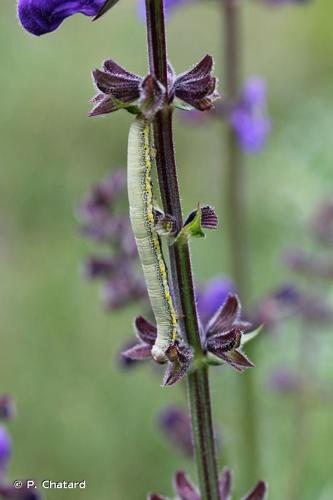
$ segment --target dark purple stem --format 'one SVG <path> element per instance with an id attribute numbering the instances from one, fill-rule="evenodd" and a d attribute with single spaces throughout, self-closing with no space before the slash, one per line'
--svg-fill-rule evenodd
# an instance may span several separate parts
<path id="1" fill-rule="evenodd" d="M 226 193 L 226 207 L 228 215 L 228 239 L 230 247 L 230 254 L 232 274 L 242 302 L 246 307 L 249 296 L 249 262 L 247 234 L 247 222 L 245 202 L 245 186 L 243 154 L 237 142 L 237 138 L 233 128 L 229 126 L 227 133 Z M 258 463 L 259 459 L 258 452 L 257 427 L 255 392 L 255 373 L 249 369 L 239 379 L 240 390 L 241 420 L 240 425 L 243 463 L 241 464 L 244 489 L 248 488 L 254 479 L 258 477 Z M 242 61 L 241 63 L 241 54 L 240 0 L 222 0 L 224 12 L 224 39 L 226 96 L 229 104 L 236 101 L 240 93 Z M 250 344 L 248 351 L 250 358 L 252 349 Z"/>
<path id="2" fill-rule="evenodd" d="M 219 500 L 217 466 L 215 444 L 213 431 L 208 374 L 208 368 L 202 363 L 201 366 L 187 377 L 194 447 L 202 500 Z M 182 332 L 193 349 L 196 362 L 203 358 L 203 353 L 200 338 L 193 283 L 192 268 L 188 243 L 170 246 L 170 262 L 172 281 L 176 302 L 176 307 Z M 160 190 L 164 211 L 174 217 L 178 228 L 182 227 L 183 221 L 174 151 L 172 124 L 172 111 L 167 108 L 158 113 L 154 121 L 154 138 L 157 155 L 157 170 Z M 163 0 L 146 0 L 148 53 L 149 57 L 150 72 L 167 88 L 167 54 L 164 17 Z"/>

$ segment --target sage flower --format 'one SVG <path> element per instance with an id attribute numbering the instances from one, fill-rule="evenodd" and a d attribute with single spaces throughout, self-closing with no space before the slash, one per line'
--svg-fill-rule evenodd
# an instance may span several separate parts
<path id="1" fill-rule="evenodd" d="M 242 372 L 248 368 L 255 366 L 253 364 L 242 351 L 242 346 L 246 337 L 244 333 L 249 331 L 251 324 L 245 321 L 241 320 L 241 306 L 238 298 L 236 294 L 230 293 L 224 303 L 210 320 L 204 329 L 204 348 L 210 353 L 219 358 L 224 362 L 236 370 Z"/>
<path id="2" fill-rule="evenodd" d="M 178 471 L 175 476 L 174 483 L 174 487 L 177 497 L 175 498 L 182 500 L 201 500 L 201 497 L 197 488 L 192 483 L 186 475 L 184 471 Z M 224 468 L 219 477 L 219 496 L 220 500 L 231 500 L 232 486 L 232 474 L 229 468 Z M 251 491 L 242 498 L 242 500 L 265 500 L 267 493 L 267 484 L 263 481 L 259 481 Z M 167 500 L 167 498 L 154 493 L 148 494 L 148 500 Z"/>
<path id="3" fill-rule="evenodd" d="M 0 426 L 0 483 L 2 482 L 4 478 L 7 471 L 8 464 L 11 457 L 12 449 L 11 439 L 5 428 L 6 427 Z"/>
<path id="4" fill-rule="evenodd" d="M 265 144 L 268 135 L 271 129 L 271 125 L 266 110 L 266 84 L 261 78 L 253 77 L 247 80 L 244 85 L 238 100 L 231 108 L 228 115 L 230 124 L 235 132 L 241 149 L 248 153 L 254 153 L 260 151 Z"/>
<path id="5" fill-rule="evenodd" d="M 163 106 L 171 104 L 175 98 L 201 111 L 209 110 L 219 96 L 216 90 L 217 80 L 212 76 L 213 66 L 213 58 L 207 54 L 195 67 L 177 76 L 169 63 L 168 68 L 168 90 L 151 75 L 142 77 L 128 71 L 112 60 L 106 60 L 103 64 L 102 69 L 94 69 L 93 74 L 93 79 L 98 91 L 97 95 L 92 98 L 93 107 L 89 116 L 96 116 L 111 113 L 119 109 L 125 108 L 135 113 L 142 113 L 147 119 L 151 119 Z"/>
<path id="6" fill-rule="evenodd" d="M 65 19 L 75 14 L 81 13 L 87 16 L 94 17 L 97 15 L 105 2 L 105 0 L 18 0 L 18 17 L 22 25 L 26 30 L 34 35 L 39 36 L 49 33 L 57 29 Z"/>

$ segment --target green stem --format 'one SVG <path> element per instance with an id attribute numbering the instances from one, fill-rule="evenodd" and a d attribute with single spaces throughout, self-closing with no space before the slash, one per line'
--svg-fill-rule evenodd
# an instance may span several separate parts
<path id="1" fill-rule="evenodd" d="M 232 275 L 238 290 L 242 304 L 246 307 L 249 296 L 249 262 L 247 234 L 247 223 L 245 199 L 244 158 L 237 142 L 237 138 L 233 128 L 229 126 L 227 132 L 226 194 L 226 205 L 228 216 L 228 236 Z M 239 379 L 240 407 L 241 405 L 240 440 L 242 449 L 241 480 L 246 489 L 258 476 L 258 467 L 259 455 L 258 450 L 257 427 L 255 392 L 255 373 L 249 369 Z M 239 0 L 222 0 L 224 9 L 224 29 L 226 97 L 231 105 L 237 100 L 240 92 L 242 67 L 241 58 L 241 47 L 240 6 Z M 253 346 L 246 350 L 250 357 Z"/>
<path id="2" fill-rule="evenodd" d="M 201 496 L 202 500 L 219 500 L 217 463 L 212 421 L 209 384 L 207 367 L 202 366 L 187 376 L 193 439 Z M 195 360 L 200 360 L 204 354 L 201 346 L 193 283 L 189 245 L 187 243 L 170 247 L 170 264 L 172 281 L 180 327 L 182 333 L 192 347 L 194 352 Z M 157 155 L 157 172 L 164 211 L 174 217 L 178 229 L 182 227 L 183 221 L 174 151 L 171 109 L 166 109 L 158 113 L 154 121 L 154 138 Z M 163 0 L 146 0 L 148 53 L 149 57 L 150 72 L 167 88 L 167 55 L 163 4 Z"/>

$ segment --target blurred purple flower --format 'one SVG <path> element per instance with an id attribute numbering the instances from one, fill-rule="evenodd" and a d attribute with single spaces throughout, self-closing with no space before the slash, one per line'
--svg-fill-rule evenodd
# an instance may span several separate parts
<path id="1" fill-rule="evenodd" d="M 81 206 L 79 212 L 81 223 L 80 231 L 85 236 L 94 241 L 105 244 L 110 252 L 106 255 L 95 255 L 89 258 L 85 264 L 84 275 L 90 279 L 98 279 L 103 282 L 102 299 L 107 309 L 118 309 L 125 306 L 134 301 L 148 298 L 146 288 L 139 266 L 137 250 L 128 215 L 120 214 L 120 207 L 125 197 L 126 178 L 124 171 L 117 171 L 93 189 Z"/>
<path id="2" fill-rule="evenodd" d="M 105 0 L 18 0 L 18 17 L 23 27 L 32 34 L 38 36 L 55 31 L 67 17 L 80 13 L 92 17 L 96 16 L 105 2 Z"/>
<path id="3" fill-rule="evenodd" d="M 322 242 L 326 244 L 333 245 L 333 198 L 324 201 L 319 207 L 316 213 L 313 218 L 312 223 L 311 222 L 313 232 L 318 239 Z"/>
<path id="4" fill-rule="evenodd" d="M 268 135 L 271 129 L 271 124 L 266 112 L 266 84 L 261 78 L 253 77 L 248 79 L 245 83 L 238 101 L 233 106 L 229 113 L 229 120 L 237 136 L 240 147 L 247 153 L 254 153 L 260 151 L 265 144 Z"/>
<path id="5" fill-rule="evenodd" d="M 22 487 L 19 489 L 12 485 L 4 484 L 0 484 L 0 497 L 9 500 L 41 500 L 42 498 L 41 494 L 35 489 L 30 487 L 28 488 L 25 482 Z"/>
<path id="6" fill-rule="evenodd" d="M 317 253 L 313 255 L 306 252 L 302 249 L 288 250 L 283 256 L 283 260 L 290 270 L 295 271 L 295 272 L 319 278 L 333 280 L 333 260 L 329 260 L 329 261 L 318 258 Z"/>
<path id="7" fill-rule="evenodd" d="M 193 455 L 193 448 L 191 426 L 191 420 L 188 411 L 182 408 L 174 406 L 171 406 L 164 409 L 160 414 L 158 419 L 160 428 L 171 443 L 174 446 L 182 452 L 185 456 L 192 457 Z"/>
<path id="8" fill-rule="evenodd" d="M 9 461 L 11 457 L 12 448 L 11 441 L 10 437 L 5 428 L 6 427 L 0 426 L 0 483 L 2 482 L 5 476 L 7 469 Z"/>
<path id="9" fill-rule="evenodd" d="M 273 390 L 280 393 L 292 394 L 298 391 L 302 387 L 302 383 L 299 375 L 287 368 L 279 368 L 274 371 L 271 375 L 270 380 L 270 385 Z"/>
<path id="10" fill-rule="evenodd" d="M 14 418 L 16 413 L 16 410 L 14 401 L 11 395 L 6 394 L 1 396 L 0 397 L 0 419 L 6 420 L 10 420 Z"/>
<path id="11" fill-rule="evenodd" d="M 235 293 L 236 291 L 235 285 L 227 277 L 217 276 L 208 281 L 205 285 L 199 287 L 196 294 L 197 298 L 197 306 L 199 315 L 201 322 L 205 325 L 211 317 L 215 314 L 218 309 L 225 301 L 229 293 Z"/>
<path id="12" fill-rule="evenodd" d="M 196 487 L 191 482 L 183 471 L 177 471 L 174 482 L 174 488 L 178 498 L 182 500 L 200 500 L 201 497 Z M 219 477 L 219 494 L 220 500 L 231 500 L 232 486 L 232 475 L 230 469 L 224 468 Z M 265 500 L 267 493 L 267 484 L 263 481 L 259 481 L 255 486 L 248 494 L 244 496 L 242 500 Z M 166 498 L 157 494 L 148 494 L 148 500 L 167 500 Z"/>

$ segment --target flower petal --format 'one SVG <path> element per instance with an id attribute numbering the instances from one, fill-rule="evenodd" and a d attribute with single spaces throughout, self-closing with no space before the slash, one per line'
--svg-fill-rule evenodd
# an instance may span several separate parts
<path id="1" fill-rule="evenodd" d="M 237 295 L 235 294 L 229 293 L 227 298 L 223 305 L 219 309 L 210 321 L 207 326 L 207 337 L 215 334 L 221 332 L 231 329 L 235 321 L 239 319 L 241 311 L 241 306 Z"/>
<path id="2" fill-rule="evenodd" d="M 207 347 L 209 351 L 214 352 L 227 352 L 232 351 L 240 346 L 242 333 L 238 328 L 233 328 L 231 330 L 210 336 L 207 340 Z"/>
<path id="3" fill-rule="evenodd" d="M 151 348 L 152 347 L 147 344 L 141 343 L 139 343 L 121 353 L 122 355 L 123 356 L 132 360 L 141 360 L 150 359 L 151 357 Z"/>
<path id="4" fill-rule="evenodd" d="M 232 473 L 230 469 L 226 467 L 225 467 L 219 477 L 219 486 L 220 500 L 231 500 L 232 477 Z"/>
<path id="5" fill-rule="evenodd" d="M 177 471 L 175 478 L 175 489 L 177 494 L 181 500 L 200 500 L 200 496 L 196 489 L 193 486 L 183 471 Z"/>
<path id="6" fill-rule="evenodd" d="M 176 79 L 175 84 L 181 82 L 186 82 L 190 80 L 196 79 L 200 79 L 208 74 L 210 74 L 213 68 L 213 57 L 207 54 L 203 58 L 203 59 L 198 63 L 190 70 L 179 75 Z"/>
<path id="7" fill-rule="evenodd" d="M 251 492 L 242 499 L 245 500 L 264 500 L 266 497 L 268 489 L 267 484 L 267 483 L 263 481 L 259 481 Z"/>
<path id="8" fill-rule="evenodd" d="M 147 120 L 151 120 L 158 111 L 161 110 L 165 101 L 166 91 L 162 84 L 152 75 L 148 75 L 142 82 L 141 86 L 139 104 L 140 109 Z"/>
<path id="9" fill-rule="evenodd" d="M 32 34 L 39 36 L 56 30 L 64 20 L 68 17 L 78 13 L 88 16 L 96 16 L 106 0 L 19 0 L 18 5 L 18 16 L 23 27 Z"/>
<path id="10" fill-rule="evenodd" d="M 154 344 L 157 336 L 157 328 L 151 323 L 142 316 L 138 316 L 135 320 L 134 324 L 137 336 L 145 343 L 151 346 Z"/>

